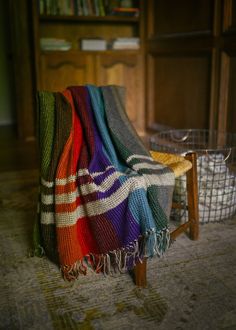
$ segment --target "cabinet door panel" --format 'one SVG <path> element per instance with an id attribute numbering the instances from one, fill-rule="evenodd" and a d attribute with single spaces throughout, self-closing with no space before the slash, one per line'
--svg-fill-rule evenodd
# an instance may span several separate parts
<path id="1" fill-rule="evenodd" d="M 235 1 L 231 0 L 223 0 L 223 32 L 230 33 L 235 33 L 236 29 L 236 5 Z"/>
<path id="2" fill-rule="evenodd" d="M 149 55 L 148 60 L 148 106 L 149 110 L 148 115 L 148 127 L 151 129 L 157 129 L 158 125 L 169 126 L 176 128 L 203 128 L 208 127 L 208 109 L 210 101 L 210 76 L 211 62 L 209 54 L 190 56 L 180 54 L 175 56 L 171 55 Z"/>
<path id="3" fill-rule="evenodd" d="M 220 88 L 219 111 L 218 122 L 218 127 L 220 131 L 227 131 L 235 133 L 236 131 L 236 73 L 236 51 L 226 53 L 228 52 L 222 52 L 221 57 L 221 65 Z"/>
<path id="4" fill-rule="evenodd" d="M 40 88 L 45 90 L 52 91 L 60 91 L 64 90 L 67 86 L 76 85 L 83 85 L 89 83 L 94 83 L 95 81 L 94 66 L 92 62 L 92 55 L 84 54 L 77 54 L 63 53 L 59 56 L 55 53 L 46 53 L 41 56 L 41 71 Z"/>
<path id="5" fill-rule="evenodd" d="M 96 68 L 97 80 L 98 85 L 118 85 L 126 87 L 126 110 L 129 118 L 139 132 L 142 128 L 143 109 L 142 86 L 140 70 L 141 69 L 139 56 L 136 54 L 123 55 L 113 54 L 104 54 L 102 55 L 98 55 Z"/>
<path id="6" fill-rule="evenodd" d="M 147 4 L 151 6 L 152 14 L 154 15 L 154 19 L 151 19 L 148 23 L 148 38 L 166 36 L 180 36 L 200 34 L 211 34 L 213 27 L 213 20 L 214 0 L 178 0 L 178 2 L 174 2 L 171 0 L 152 0 Z"/>

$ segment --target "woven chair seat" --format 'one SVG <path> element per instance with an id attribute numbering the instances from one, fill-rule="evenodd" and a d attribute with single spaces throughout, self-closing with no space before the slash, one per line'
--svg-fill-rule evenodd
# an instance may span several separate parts
<path id="1" fill-rule="evenodd" d="M 150 151 L 150 153 L 152 157 L 156 162 L 166 165 L 172 169 L 174 173 L 176 178 L 180 176 L 185 174 L 188 170 L 192 168 L 192 163 L 186 159 L 182 156 L 174 154 L 160 152 L 154 151 Z"/>

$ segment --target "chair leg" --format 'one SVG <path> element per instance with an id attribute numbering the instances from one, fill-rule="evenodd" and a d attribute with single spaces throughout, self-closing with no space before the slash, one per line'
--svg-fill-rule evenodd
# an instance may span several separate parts
<path id="1" fill-rule="evenodd" d="M 188 217 L 190 221 L 190 230 L 189 234 L 191 239 L 193 240 L 197 240 L 199 236 L 199 221 L 198 200 L 198 186 L 197 181 L 197 157 L 196 153 L 192 152 L 189 153 L 184 157 L 192 162 L 192 167 L 187 173 L 187 190 L 188 212 Z"/>
<path id="2" fill-rule="evenodd" d="M 145 258 L 142 262 L 138 262 L 134 268 L 134 274 L 135 284 L 139 287 L 145 288 L 147 286 L 146 273 L 147 263 L 147 259 Z"/>
<path id="3" fill-rule="evenodd" d="M 171 234 L 172 239 L 174 239 L 182 232 L 189 226 L 189 230 L 190 230 L 189 234 L 191 239 L 197 240 L 199 236 L 199 222 L 198 199 L 198 186 L 197 181 L 198 183 L 197 172 L 197 156 L 195 152 L 191 152 L 186 154 L 185 158 L 192 162 L 192 168 L 186 173 L 187 177 L 187 190 L 188 212 L 188 216 L 190 224 L 187 223 L 182 225 L 181 228 L 177 229 L 173 232 Z M 135 284 L 139 287 L 143 288 L 147 286 L 146 273 L 147 263 L 147 259 L 145 259 L 141 262 L 138 262 L 134 268 Z"/>

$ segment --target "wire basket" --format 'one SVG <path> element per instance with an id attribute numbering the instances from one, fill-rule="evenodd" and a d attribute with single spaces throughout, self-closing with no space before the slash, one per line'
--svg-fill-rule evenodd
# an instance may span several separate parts
<path id="1" fill-rule="evenodd" d="M 236 212 L 236 134 L 224 133 L 215 131 L 192 129 L 186 130 L 170 130 L 161 132 L 154 135 L 150 138 L 150 146 L 152 150 L 174 153 L 183 155 L 192 150 L 197 153 L 197 171 L 198 181 L 199 211 L 200 223 L 215 222 L 230 219 Z M 185 205 L 187 200 L 186 189 L 186 176 L 182 176 L 176 179 L 174 193 L 173 197 L 175 202 Z M 186 221 L 188 216 L 186 207 L 184 210 L 173 210 L 171 215 L 175 220 Z"/>

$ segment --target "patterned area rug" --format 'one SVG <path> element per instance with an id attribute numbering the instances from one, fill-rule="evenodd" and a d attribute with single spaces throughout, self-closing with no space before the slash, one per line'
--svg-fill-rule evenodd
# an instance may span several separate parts
<path id="1" fill-rule="evenodd" d="M 86 277 L 82 276 L 74 283 L 64 282 L 57 266 L 53 264 L 46 258 L 29 257 L 28 253 L 31 247 L 33 222 L 35 218 L 37 195 L 37 171 L 14 172 L 0 173 L 0 288 L 1 292 L 0 301 L 0 329 L 31 329 L 120 329 L 124 330 L 137 329 L 236 329 L 236 219 L 229 220 L 224 223 L 202 225 L 200 232 L 200 239 L 195 242 L 191 241 L 184 235 L 180 236 L 162 259 L 154 258 L 148 262 L 148 287 L 144 289 L 139 289 L 134 285 L 130 274 L 120 274 L 105 277 L 100 274 L 89 273 Z"/>

